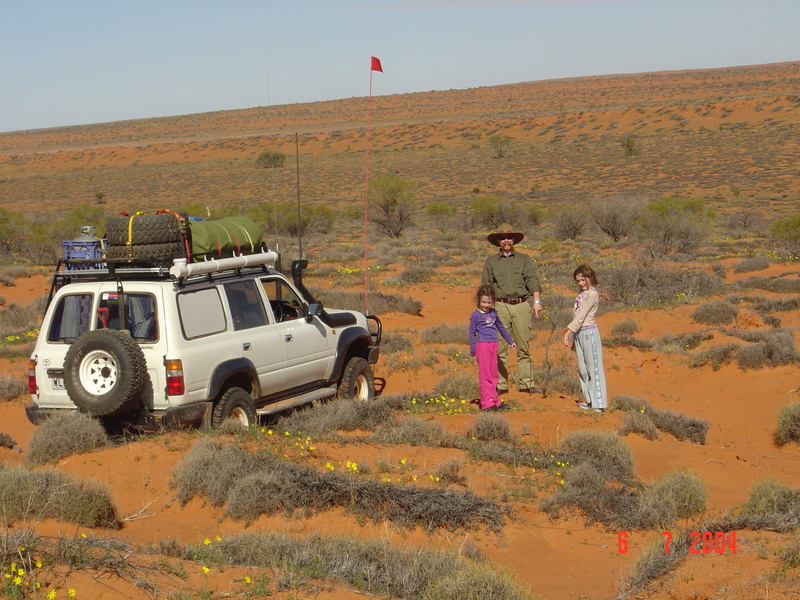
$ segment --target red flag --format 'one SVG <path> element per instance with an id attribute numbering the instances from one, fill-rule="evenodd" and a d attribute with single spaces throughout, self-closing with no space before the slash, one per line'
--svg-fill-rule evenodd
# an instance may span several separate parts
<path id="1" fill-rule="evenodd" d="M 371 71 L 376 71 L 383 72 L 382 66 L 380 60 L 377 58 L 373 56 L 372 58 L 371 56 Z"/>

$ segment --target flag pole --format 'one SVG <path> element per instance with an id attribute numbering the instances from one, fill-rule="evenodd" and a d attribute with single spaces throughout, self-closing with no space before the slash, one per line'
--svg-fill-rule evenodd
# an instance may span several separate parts
<path id="1" fill-rule="evenodd" d="M 366 149 L 365 188 L 364 213 L 364 275 L 365 297 L 365 314 L 369 314 L 369 290 L 368 259 L 368 226 L 369 192 L 370 156 L 371 107 L 372 101 L 372 89 L 373 71 L 383 72 L 379 58 L 371 57 L 369 80 L 369 91 L 367 108 Z"/>

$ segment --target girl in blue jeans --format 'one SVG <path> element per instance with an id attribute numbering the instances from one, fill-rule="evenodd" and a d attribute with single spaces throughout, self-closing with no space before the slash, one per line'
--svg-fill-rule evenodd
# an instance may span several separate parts
<path id="1" fill-rule="evenodd" d="M 502 336 L 512 349 L 516 349 L 516 345 L 494 309 L 495 293 L 492 285 L 481 285 L 476 294 L 477 308 L 471 315 L 469 329 L 470 355 L 477 358 L 480 390 L 481 397 L 479 406 L 483 410 L 500 410 L 503 406 L 497 395 L 498 371 L 497 355 L 498 351 L 498 334 Z"/>

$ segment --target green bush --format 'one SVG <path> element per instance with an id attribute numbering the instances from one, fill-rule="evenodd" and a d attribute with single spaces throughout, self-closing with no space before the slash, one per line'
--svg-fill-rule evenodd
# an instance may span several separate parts
<path id="1" fill-rule="evenodd" d="M 29 464 L 38 465 L 57 462 L 64 457 L 89 451 L 107 446 L 109 441 L 106 431 L 98 420 L 84 413 L 71 412 L 49 418 L 36 429 L 31 438 L 26 456 L 26 460 Z"/>
<path id="2" fill-rule="evenodd" d="M 793 259 L 800 259 L 800 214 L 794 214 L 794 215 L 778 220 L 772 223 L 769 229 L 769 233 L 772 240 L 780 247 L 785 250 L 788 256 Z"/>
<path id="3" fill-rule="evenodd" d="M 643 528 L 659 527 L 666 528 L 674 526 L 678 519 L 688 519 L 700 515 L 705 509 L 707 497 L 707 488 L 700 477 L 684 470 L 672 473 L 668 473 L 652 484 L 646 487 L 639 498 L 639 526 Z"/>
<path id="4" fill-rule="evenodd" d="M 775 442 L 779 447 L 791 442 L 800 442 L 800 403 L 793 403 L 784 406 L 779 410 L 776 430 L 774 434 Z"/>
<path id="5" fill-rule="evenodd" d="M 685 253 L 695 249 L 703 243 L 708 229 L 712 213 L 706 209 L 703 201 L 698 199 L 685 199 L 668 197 L 649 203 L 644 209 L 637 225 L 639 239 L 645 248 L 652 257 L 658 257 L 680 251 Z"/>
<path id="6" fill-rule="evenodd" d="M 800 490 L 794 490 L 782 483 L 771 479 L 765 479 L 755 483 L 751 489 L 748 498 L 742 507 L 739 517 L 741 526 L 756 529 L 763 528 L 793 528 L 800 525 Z"/>
<path id="7" fill-rule="evenodd" d="M 263 168 L 276 168 L 284 166 L 287 158 L 287 154 L 277 151 L 265 150 L 260 153 L 256 159 L 256 166 Z"/>

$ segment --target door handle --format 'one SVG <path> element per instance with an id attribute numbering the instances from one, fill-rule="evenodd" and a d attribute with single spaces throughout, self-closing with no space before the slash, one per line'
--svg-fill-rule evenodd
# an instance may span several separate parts
<path id="1" fill-rule="evenodd" d="M 286 334 L 284 338 L 285 342 L 289 342 L 293 341 L 293 335 L 291 334 Z"/>
<path id="2" fill-rule="evenodd" d="M 243 351 L 247 351 L 251 350 L 252 346 L 250 342 L 246 342 L 242 344 L 242 347 Z"/>

